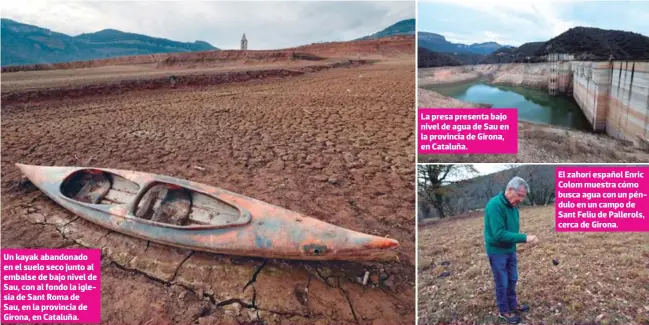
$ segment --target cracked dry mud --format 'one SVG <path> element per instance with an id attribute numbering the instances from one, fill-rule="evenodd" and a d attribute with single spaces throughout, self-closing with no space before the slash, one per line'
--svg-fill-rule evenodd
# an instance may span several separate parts
<path id="1" fill-rule="evenodd" d="M 73 247 L 102 247 L 102 323 L 143 324 L 173 323 L 220 324 L 304 324 L 349 323 L 372 324 L 414 324 L 414 156 L 414 61 L 323 70 L 293 77 L 191 88 L 133 91 L 119 95 L 53 100 L 6 105 L 2 106 L 2 247 L 54 248 Z M 136 170 L 173 176 L 216 186 L 275 204 L 347 228 L 400 240 L 400 262 L 379 263 L 306 262 L 256 259 L 205 253 L 165 246 L 113 232 L 78 217 L 54 203 L 32 185 L 22 181 L 16 162 L 43 165 L 83 165 Z M 372 287 L 357 283 L 366 270 L 376 275 L 383 269 L 390 277 L 387 285 Z"/>

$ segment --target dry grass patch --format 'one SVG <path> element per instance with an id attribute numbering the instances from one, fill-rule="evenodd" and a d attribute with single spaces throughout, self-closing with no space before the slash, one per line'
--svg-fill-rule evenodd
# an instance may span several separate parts
<path id="1" fill-rule="evenodd" d="M 521 210 L 521 231 L 537 235 L 541 242 L 536 246 L 519 245 L 519 279 L 517 291 L 520 301 L 531 305 L 531 311 L 523 316 L 523 324 L 649 324 L 649 238 L 646 233 L 554 233 L 554 206 L 525 208 Z M 419 231 L 419 324 L 446 323 L 477 324 L 498 323 L 493 279 L 483 245 L 483 218 L 479 216 L 472 218 L 441 220 Z M 448 266 L 441 266 L 442 261 L 451 262 Z M 449 272 L 450 276 L 438 277 L 444 272 Z M 560 263 L 556 266 L 551 262 L 557 258 Z"/>

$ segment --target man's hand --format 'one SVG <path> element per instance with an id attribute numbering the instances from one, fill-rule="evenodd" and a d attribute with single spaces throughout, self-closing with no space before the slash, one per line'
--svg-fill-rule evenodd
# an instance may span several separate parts
<path id="1" fill-rule="evenodd" d="M 534 244 L 538 242 L 538 238 L 534 235 L 528 234 L 526 239 L 526 243 L 530 243 Z"/>

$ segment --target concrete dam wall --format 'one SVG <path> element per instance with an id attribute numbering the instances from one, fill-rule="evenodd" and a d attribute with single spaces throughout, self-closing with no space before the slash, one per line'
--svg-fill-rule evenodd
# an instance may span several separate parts
<path id="1" fill-rule="evenodd" d="M 642 141 L 649 143 L 649 62 L 618 61 L 610 62 L 575 62 L 571 64 L 573 96 L 592 125 L 594 131 L 605 131 L 609 136 L 634 142 Z"/>
<path id="2" fill-rule="evenodd" d="M 649 144 L 649 61 L 611 61 L 595 62 L 571 61 L 572 58 L 559 56 L 553 61 L 538 63 L 487 64 L 466 66 L 426 68 L 419 69 L 419 86 L 468 82 L 486 77 L 490 83 L 526 87 L 547 90 L 549 95 L 559 95 L 572 96 L 578 104 L 591 124 L 593 131 L 605 132 L 612 137 L 635 142 L 645 142 Z"/>

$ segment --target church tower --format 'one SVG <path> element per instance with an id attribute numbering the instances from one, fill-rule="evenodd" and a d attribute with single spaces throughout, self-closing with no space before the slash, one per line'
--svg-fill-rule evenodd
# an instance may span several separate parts
<path id="1" fill-rule="evenodd" d="M 245 33 L 244 33 L 242 38 L 241 41 L 241 50 L 243 51 L 247 50 L 248 44 L 248 43 Z"/>

